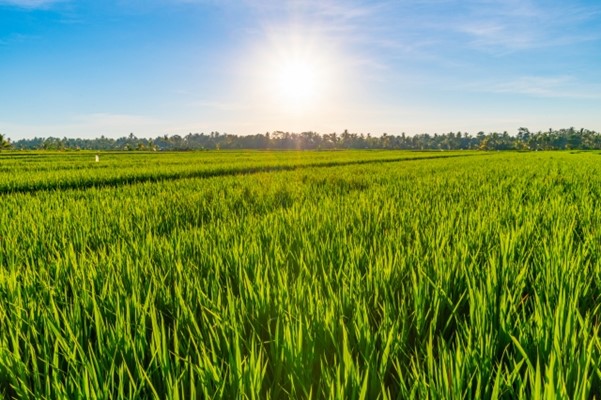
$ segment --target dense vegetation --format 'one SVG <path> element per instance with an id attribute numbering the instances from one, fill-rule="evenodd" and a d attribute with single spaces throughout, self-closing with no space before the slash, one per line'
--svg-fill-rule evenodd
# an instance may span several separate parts
<path id="1" fill-rule="evenodd" d="M 601 133 L 585 129 L 577 130 L 573 128 L 547 131 L 531 132 L 526 128 L 520 128 L 515 136 L 506 132 L 500 133 L 493 132 L 486 134 L 482 131 L 473 136 L 466 132 L 451 132 L 444 134 L 422 134 L 413 136 L 384 134 L 380 136 L 351 133 L 345 131 L 341 134 L 334 133 L 321 135 L 313 132 L 294 133 L 280 132 L 243 136 L 213 132 L 209 134 L 189 134 L 185 136 L 160 136 L 153 139 L 137 138 L 134 134 L 116 139 L 102 137 L 94 139 L 54 138 L 44 138 L 24 139 L 14 142 L 13 147 L 17 149 L 39 149 L 56 150 L 77 149 L 100 150 L 198 150 L 221 149 L 386 149 L 413 150 L 437 149 L 450 150 L 520 150 L 601 149 Z"/>
<path id="2" fill-rule="evenodd" d="M 336 152 L 279 152 L 109 153 L 94 162 L 94 153 L 0 153 L 0 396 L 23 398 L 370 398 L 601 398 L 601 342 L 599 337 L 601 280 L 601 155 L 592 152 L 528 153 L 344 151 Z"/>

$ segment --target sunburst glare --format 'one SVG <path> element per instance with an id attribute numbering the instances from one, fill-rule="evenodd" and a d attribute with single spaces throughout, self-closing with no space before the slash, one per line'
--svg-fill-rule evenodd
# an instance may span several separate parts
<path id="1" fill-rule="evenodd" d="M 313 63 L 307 60 L 299 59 L 285 60 L 278 66 L 274 76 L 274 83 L 277 97 L 281 100 L 283 106 L 293 112 L 299 113 L 310 109 L 312 104 L 318 102 L 323 89 L 323 78 L 317 66 Z"/>
<path id="2" fill-rule="evenodd" d="M 323 112 L 331 98 L 336 82 L 334 71 L 336 64 L 327 56 L 328 52 L 325 46 L 318 46 L 319 39 L 308 35 L 295 34 L 279 35 L 274 33 L 269 38 L 265 47 L 261 49 L 259 59 L 267 61 L 260 64 L 257 82 L 258 91 L 263 94 L 261 101 L 268 105 L 272 111 L 291 117 L 308 117 Z"/>

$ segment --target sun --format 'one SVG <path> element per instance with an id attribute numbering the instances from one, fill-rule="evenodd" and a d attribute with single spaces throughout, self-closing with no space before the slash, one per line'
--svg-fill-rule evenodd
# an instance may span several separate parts
<path id="1" fill-rule="evenodd" d="M 284 60 L 277 64 L 274 73 L 274 81 L 276 100 L 280 101 L 282 106 L 292 112 L 297 113 L 301 113 L 310 109 L 319 102 L 320 98 L 324 90 L 324 79 L 323 74 L 316 62 L 297 58 Z"/>
<path id="2" fill-rule="evenodd" d="M 338 100 L 348 85 L 346 77 L 347 63 L 335 45 L 319 34 L 310 30 L 302 31 L 293 26 L 286 28 L 272 28 L 266 32 L 265 42 L 259 41 L 248 56 L 249 63 L 239 63 L 245 72 L 243 76 L 245 86 L 240 86 L 242 91 L 246 87 L 249 93 L 250 107 L 257 109 L 264 119 L 280 120 L 288 129 L 301 125 L 305 127 L 331 116 L 332 107 L 339 104 Z"/>

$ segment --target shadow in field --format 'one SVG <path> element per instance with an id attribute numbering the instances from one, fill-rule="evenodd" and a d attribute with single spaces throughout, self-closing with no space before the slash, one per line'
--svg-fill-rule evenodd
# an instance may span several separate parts
<path id="1" fill-rule="evenodd" d="M 426 160 L 434 160 L 475 156 L 481 154 L 456 154 L 452 155 L 428 156 L 394 158 L 388 159 L 341 161 L 333 161 L 291 165 L 260 166 L 227 168 L 218 168 L 210 170 L 182 171 L 178 172 L 151 174 L 143 174 L 132 176 L 112 177 L 79 181 L 64 181 L 25 183 L 9 187 L 0 187 L 0 194 L 33 193 L 42 191 L 65 190 L 73 190 L 93 188 L 114 187 L 141 183 L 171 181 L 190 178 L 209 178 L 223 176 L 231 176 L 269 172 L 290 171 L 314 168 L 325 168 L 343 166 L 371 164 L 404 162 Z"/>

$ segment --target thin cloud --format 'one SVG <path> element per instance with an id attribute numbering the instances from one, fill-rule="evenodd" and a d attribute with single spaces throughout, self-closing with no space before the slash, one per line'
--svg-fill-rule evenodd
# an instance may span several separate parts
<path id="1" fill-rule="evenodd" d="M 346 1 L 332 0 L 328 1 L 308 0 L 292 0 L 277 2 L 270 0 L 241 0 L 261 21 L 261 24 L 266 26 L 291 25 L 296 25 L 312 31 L 318 31 L 334 39 L 339 39 L 343 38 L 348 41 L 353 41 L 371 30 L 373 23 L 390 2 L 385 1 L 377 4 L 369 4 L 364 1 Z"/>
<path id="2" fill-rule="evenodd" d="M 98 137 L 102 134 L 108 136 L 114 137 L 125 136 L 132 132 L 137 134 L 141 132 L 148 136 L 152 132 L 159 134 L 167 124 L 164 120 L 151 116 L 131 114 L 105 113 L 93 113 L 76 115 L 66 118 L 64 122 L 60 123 L 48 121 L 39 121 L 33 124 L 12 122 L 6 120 L 0 122 L 10 134 L 19 137 L 33 137 L 37 136 L 46 137 L 50 136 L 59 137 L 63 136 L 74 137 Z"/>
<path id="3" fill-rule="evenodd" d="M 0 46 L 6 46 L 15 44 L 19 44 L 27 41 L 30 40 L 39 38 L 38 36 L 32 35 L 26 35 L 17 33 L 13 33 L 3 38 L 0 38 Z"/>
<path id="4" fill-rule="evenodd" d="M 523 95 L 531 97 L 546 98 L 582 99 L 584 100 L 601 99 L 600 88 L 589 84 L 584 84 L 574 77 L 566 75 L 564 76 L 524 76 L 509 80 L 498 82 L 482 82 L 474 84 L 467 88 L 474 91 L 500 94 Z"/>
<path id="5" fill-rule="evenodd" d="M 91 113 L 93 114 L 80 115 L 73 118 L 73 124 L 76 126 L 88 127 L 86 126 L 102 126 L 108 128 L 114 128 L 125 125 L 138 126 L 152 126 L 161 122 L 161 120 L 157 118 L 144 115 L 108 113 Z"/>
<path id="6" fill-rule="evenodd" d="M 466 13 L 457 19 L 455 31 L 467 35 L 469 39 L 468 45 L 482 51 L 499 55 L 526 50 L 570 45 L 586 41 L 597 40 L 601 37 L 596 31 L 587 30 L 585 23 L 599 16 L 600 7 L 584 6 L 562 3 L 546 3 L 522 0 L 509 0 L 502 2 L 471 2 Z M 574 27 L 580 27 L 577 34 L 573 32 Z"/>
<path id="7" fill-rule="evenodd" d="M 33 9 L 48 8 L 53 5 L 57 3 L 63 2 L 66 0 L 0 0 L 0 6 L 11 6 L 28 9 Z"/>
<path id="8" fill-rule="evenodd" d="M 564 95 L 568 92 L 565 91 L 566 86 L 573 82 L 573 78 L 567 76 L 553 77 L 531 76 L 526 76 L 515 80 L 498 84 L 492 87 L 492 91 L 499 93 L 513 93 L 531 95 L 541 97 L 556 97 Z"/>

